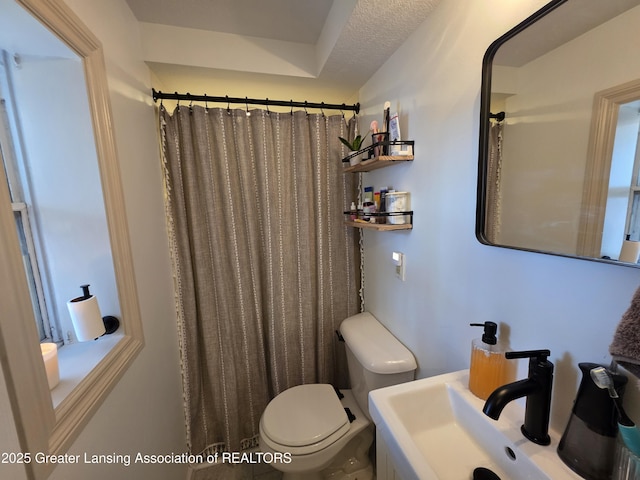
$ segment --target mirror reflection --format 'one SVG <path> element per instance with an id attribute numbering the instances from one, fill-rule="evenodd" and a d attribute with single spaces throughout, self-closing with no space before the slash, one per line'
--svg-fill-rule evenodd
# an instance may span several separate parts
<path id="1" fill-rule="evenodd" d="M 91 284 L 105 314 L 120 315 L 120 310 L 94 133 L 82 58 L 13 0 L 0 0 L 0 159 L 6 175 L 40 340 L 60 345 L 77 342 L 78 338 L 70 319 L 66 303 L 81 293 L 80 284 Z"/>
<path id="2" fill-rule="evenodd" d="M 640 0 L 555 0 L 539 12 L 540 18 L 532 17 L 492 44 L 485 57 L 481 106 L 480 168 L 477 228 L 478 239 L 487 244 L 583 258 L 620 260 L 621 250 L 626 249 L 622 262 L 636 264 L 640 246 L 640 200 L 638 131 L 640 127 L 640 58 L 637 54 Z"/>

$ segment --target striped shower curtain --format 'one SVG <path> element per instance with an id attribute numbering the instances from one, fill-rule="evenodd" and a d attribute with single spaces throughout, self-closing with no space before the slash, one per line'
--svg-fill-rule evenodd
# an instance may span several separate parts
<path id="1" fill-rule="evenodd" d="M 335 331 L 343 319 L 360 311 L 358 232 L 343 226 L 344 214 L 358 192 L 355 177 L 343 174 L 340 160 L 345 154 L 337 137 L 352 137 L 356 119 L 346 122 L 342 115 L 307 114 L 303 111 L 284 113 L 180 106 L 171 114 L 162 106 L 159 112 L 165 177 L 167 216 L 174 268 L 188 446 L 191 454 L 241 450 L 257 446 L 259 418 L 271 397 L 297 384 L 324 382 L 345 386 L 346 359 L 343 346 L 337 341 Z"/>
<path id="2" fill-rule="evenodd" d="M 488 156 L 486 204 L 485 235 L 488 241 L 492 243 L 499 243 L 501 230 L 502 200 L 501 182 L 502 166 L 502 147 L 503 125 L 500 121 L 491 125 L 489 132 L 489 149 Z"/>

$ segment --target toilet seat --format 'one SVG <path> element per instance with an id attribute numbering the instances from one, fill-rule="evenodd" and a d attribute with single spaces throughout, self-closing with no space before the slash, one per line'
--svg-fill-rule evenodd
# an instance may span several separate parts
<path id="1" fill-rule="evenodd" d="M 293 387 L 286 390 L 274 398 L 268 405 L 260 421 L 260 430 L 272 448 L 298 455 L 303 455 L 316 452 L 325 448 L 344 436 L 350 430 L 350 423 L 344 408 L 332 386 L 327 384 L 307 384 Z"/>

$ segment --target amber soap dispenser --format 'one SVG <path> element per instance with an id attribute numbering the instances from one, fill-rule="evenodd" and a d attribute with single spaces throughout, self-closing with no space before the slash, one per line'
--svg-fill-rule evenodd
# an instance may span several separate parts
<path id="1" fill-rule="evenodd" d="M 497 323 L 488 321 L 483 323 L 473 323 L 469 326 L 484 327 L 483 337 L 472 340 L 471 359 L 469 377 L 469 388 L 472 393 L 485 401 L 491 393 L 497 388 L 513 381 L 514 375 L 514 371 L 512 363 L 505 358 L 505 352 L 498 342 L 497 335 Z"/>

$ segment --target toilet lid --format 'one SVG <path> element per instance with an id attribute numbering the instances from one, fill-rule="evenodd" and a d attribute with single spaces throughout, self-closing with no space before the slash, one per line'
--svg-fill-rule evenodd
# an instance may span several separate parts
<path id="1" fill-rule="evenodd" d="M 290 388 L 281 393 L 270 402 L 264 412 L 261 423 L 265 434 L 272 440 L 283 446 L 302 446 L 315 444 L 324 440 L 341 429 L 346 432 L 349 428 L 349 421 L 346 413 L 332 386 L 327 384 L 307 384 Z"/>

